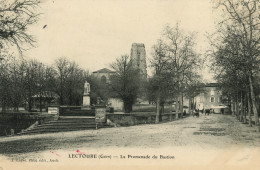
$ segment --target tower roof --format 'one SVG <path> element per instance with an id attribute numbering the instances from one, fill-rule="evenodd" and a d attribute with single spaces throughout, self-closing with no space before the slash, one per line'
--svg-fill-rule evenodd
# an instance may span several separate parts
<path id="1" fill-rule="evenodd" d="M 132 47 L 135 46 L 140 47 L 144 47 L 146 46 L 142 43 L 132 43 Z"/>

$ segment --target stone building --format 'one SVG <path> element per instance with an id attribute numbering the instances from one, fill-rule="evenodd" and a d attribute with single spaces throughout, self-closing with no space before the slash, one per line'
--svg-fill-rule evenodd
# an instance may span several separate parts
<path id="1" fill-rule="evenodd" d="M 147 73 L 146 56 L 145 45 L 142 43 L 134 43 L 132 44 L 131 53 L 131 58 L 133 62 L 133 65 L 139 69 L 142 76 L 143 75 L 146 79 L 147 77 Z"/>
<path id="2" fill-rule="evenodd" d="M 110 82 L 110 76 L 114 74 L 115 74 L 115 72 L 106 68 L 105 68 L 92 72 L 93 76 L 97 77 L 101 82 L 101 83 L 105 84 L 109 84 Z M 109 106 L 113 107 L 115 111 L 123 111 L 123 103 L 120 99 L 114 98 L 110 98 L 112 97 L 108 98 L 107 103 Z"/>
<path id="3" fill-rule="evenodd" d="M 109 78 L 112 74 L 116 73 L 115 72 L 106 68 L 104 68 L 93 72 L 93 75 L 101 80 L 101 82 L 105 84 L 108 83 L 109 83 Z"/>
<path id="4" fill-rule="evenodd" d="M 200 110 L 207 109 L 214 109 L 214 112 L 217 113 L 221 113 L 222 110 L 226 107 L 224 102 L 225 96 L 223 96 L 222 91 L 218 83 L 207 83 L 203 88 L 203 92 L 202 92 L 197 96 L 196 96 L 194 100 L 196 104 L 196 108 Z"/>
<path id="5" fill-rule="evenodd" d="M 144 79 L 147 79 L 147 73 L 146 56 L 145 45 L 141 43 L 134 43 L 132 44 L 131 53 L 131 60 L 133 61 L 133 65 L 140 70 L 140 72 Z M 115 74 L 115 72 L 106 68 L 104 68 L 93 72 L 93 75 L 101 80 L 102 83 L 108 84 L 110 83 L 109 79 L 111 75 Z M 123 103 L 120 99 L 116 98 L 108 98 L 108 104 L 113 107 L 114 107 L 115 111 L 123 111 Z M 144 99 L 139 98 L 138 101 L 143 101 Z"/>

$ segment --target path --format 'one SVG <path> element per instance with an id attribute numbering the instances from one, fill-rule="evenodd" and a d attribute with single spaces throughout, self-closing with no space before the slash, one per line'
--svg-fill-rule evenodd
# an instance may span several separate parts
<path id="1" fill-rule="evenodd" d="M 143 154 L 147 153 L 152 154 L 158 153 L 167 155 L 174 155 L 182 164 L 187 158 L 191 164 L 201 163 L 201 159 L 206 164 L 211 162 L 222 163 L 224 158 L 232 162 L 238 162 L 245 157 L 248 160 L 253 157 L 251 154 L 260 154 L 259 150 L 255 151 L 260 148 L 260 133 L 255 131 L 256 127 L 249 127 L 239 122 L 233 117 L 229 115 L 221 115 L 215 114 L 208 116 L 202 115 L 198 118 L 190 117 L 166 123 L 146 125 L 142 125 L 127 127 L 107 128 L 96 130 L 90 130 L 60 133 L 22 136 L 17 136 L 6 138 L 0 138 L 0 153 L 8 158 L 21 157 L 27 158 L 44 157 L 52 151 L 64 156 L 67 158 L 70 153 L 76 153 L 77 150 L 94 153 L 106 153 L 119 155 L 127 151 L 127 153 L 136 154 L 138 153 Z"/>

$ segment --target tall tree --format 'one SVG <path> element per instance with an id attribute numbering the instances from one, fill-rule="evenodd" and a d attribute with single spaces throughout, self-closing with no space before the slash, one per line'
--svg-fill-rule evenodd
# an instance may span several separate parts
<path id="1" fill-rule="evenodd" d="M 56 83 L 57 83 L 56 87 L 56 91 L 59 96 L 59 103 L 60 105 L 64 105 L 65 95 L 65 86 L 69 73 L 70 75 L 69 65 L 69 61 L 65 58 L 64 57 L 56 60 L 55 64 L 56 76 Z"/>
<path id="2" fill-rule="evenodd" d="M 160 111 L 159 105 L 163 106 L 164 101 L 167 96 L 176 97 L 178 98 L 179 108 L 178 112 L 182 115 L 183 109 L 183 94 L 186 87 L 186 80 L 192 78 L 191 73 L 195 72 L 198 68 L 199 62 L 199 57 L 195 50 L 195 43 L 194 34 L 188 34 L 179 28 L 178 24 L 175 25 L 177 26 L 173 27 L 168 26 L 164 29 L 162 38 L 156 44 L 153 49 L 153 57 L 151 66 L 152 66 L 155 72 L 154 77 L 155 82 L 157 82 L 155 93 L 156 93 L 157 102 L 157 112 L 156 123 L 159 123 Z"/>
<path id="3" fill-rule="evenodd" d="M 38 69 L 38 61 L 36 60 L 28 60 L 30 61 L 25 61 L 25 65 L 26 69 L 25 74 L 25 83 L 24 83 L 26 91 L 26 97 L 28 104 L 28 110 L 31 111 L 32 111 L 33 103 L 33 96 L 37 94 L 38 90 L 38 86 L 37 88 L 38 82 L 38 78 L 39 80 L 38 74 L 39 76 Z"/>
<path id="4" fill-rule="evenodd" d="M 127 114 L 128 113 L 132 111 L 132 106 L 137 98 L 140 91 L 140 85 L 141 77 L 139 73 L 139 70 L 134 67 L 132 61 L 128 55 L 122 55 L 121 57 L 117 58 L 115 62 L 111 64 L 111 66 L 115 71 L 116 73 L 110 77 L 110 83 L 111 91 L 113 94 L 112 96 L 119 98 L 123 101 L 124 105 L 124 110 Z"/>
<path id="5" fill-rule="evenodd" d="M 165 44 L 162 39 L 159 39 L 155 45 L 153 47 L 153 52 L 152 56 L 153 56 L 151 63 L 151 67 L 152 67 L 154 71 L 154 75 L 153 76 L 149 81 L 149 89 L 150 89 L 149 93 L 154 95 L 151 95 L 156 103 L 156 118 L 155 123 L 159 123 L 162 113 L 165 100 L 173 95 L 172 91 L 176 91 L 174 82 L 171 80 L 173 80 L 171 72 L 169 69 L 169 58 L 167 55 L 167 48 Z"/>
<path id="6" fill-rule="evenodd" d="M 55 81 L 55 72 L 53 68 L 44 64 L 40 62 L 35 62 L 36 72 L 36 85 L 37 91 L 35 96 L 39 102 L 40 112 L 42 112 L 43 106 L 47 102 L 47 98 L 51 97 L 50 95 L 55 91 L 53 86 Z"/>
<path id="7" fill-rule="evenodd" d="M 179 111 L 182 117 L 183 113 L 183 97 L 187 79 L 192 78 L 191 74 L 196 72 L 196 70 L 200 68 L 197 66 L 199 66 L 203 64 L 200 59 L 199 56 L 195 50 L 195 34 L 193 33 L 187 33 L 180 29 L 178 22 L 175 27 L 173 27 L 167 26 L 164 31 L 165 41 L 167 47 L 168 55 L 170 62 L 169 68 L 174 76 L 174 77 L 178 91 Z"/>
<path id="8" fill-rule="evenodd" d="M 83 85 L 86 79 L 84 76 L 84 70 L 83 70 L 74 62 L 70 62 L 69 69 L 69 74 L 67 78 L 65 90 L 66 90 L 66 96 L 68 99 L 68 103 L 66 104 L 73 105 L 81 105 L 82 102 L 81 102 L 83 91 Z"/>
<path id="9" fill-rule="evenodd" d="M 26 66 L 24 60 L 15 60 L 13 59 L 9 66 L 9 79 L 10 83 L 8 88 L 10 89 L 10 94 L 9 94 L 11 98 L 10 100 L 12 104 L 11 106 L 15 108 L 16 111 L 18 111 L 18 107 L 25 104 L 26 100 L 26 90 L 24 84 L 25 86 L 26 80 Z"/>

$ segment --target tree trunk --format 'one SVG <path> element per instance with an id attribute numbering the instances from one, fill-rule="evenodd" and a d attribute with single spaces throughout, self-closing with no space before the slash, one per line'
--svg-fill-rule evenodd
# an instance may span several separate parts
<path id="1" fill-rule="evenodd" d="M 238 97 L 238 93 L 236 96 L 236 116 L 238 120 L 239 118 L 239 106 Z"/>
<path id="2" fill-rule="evenodd" d="M 128 103 L 127 106 L 127 113 L 131 113 L 132 111 L 132 104 Z"/>
<path id="3" fill-rule="evenodd" d="M 196 109 L 195 108 L 195 104 L 196 106 L 195 102 L 195 98 L 193 96 L 192 101 L 192 110 Z"/>
<path id="4" fill-rule="evenodd" d="M 241 120 L 244 124 L 246 120 L 245 119 L 245 113 L 246 115 L 245 110 L 246 112 L 245 106 L 246 108 L 245 99 L 243 93 L 244 92 L 241 92 L 241 96 L 242 110 L 241 108 L 242 111 L 241 116 Z"/>
<path id="5" fill-rule="evenodd" d="M 234 105 L 234 114 L 236 117 L 237 113 L 237 102 L 235 100 Z"/>
<path id="6" fill-rule="evenodd" d="M 252 108 L 255 120 L 255 125 L 258 125 L 259 127 L 259 121 L 258 114 L 256 106 L 255 95 L 253 87 L 253 84 L 251 75 L 249 75 L 249 81 L 250 91 L 252 104 Z"/>
<path id="7" fill-rule="evenodd" d="M 180 109 L 180 102 L 178 97 L 178 101 L 176 102 L 176 106 L 179 108 L 176 108 L 176 119 L 180 118 L 179 117 Z"/>
<path id="8" fill-rule="evenodd" d="M 155 123 L 159 123 L 160 111 L 160 95 L 158 95 L 156 102 L 156 116 Z"/>
<path id="9" fill-rule="evenodd" d="M 244 122 L 246 125 L 247 121 L 246 116 L 247 112 L 246 107 L 246 101 L 244 104 L 245 108 L 244 106 Z"/>
<path id="10" fill-rule="evenodd" d="M 124 101 L 124 107 L 125 113 L 129 113 L 132 112 L 132 102 L 130 102 L 127 100 L 128 101 Z"/>
<path id="11" fill-rule="evenodd" d="M 160 108 L 159 121 L 162 121 L 162 115 L 164 112 L 164 103 L 160 102 Z"/>
<path id="12" fill-rule="evenodd" d="M 250 94 L 248 90 L 247 92 L 247 96 L 248 106 L 248 110 L 249 122 L 249 126 L 252 127 L 252 123 L 251 112 L 251 107 L 250 98 Z"/>
<path id="13" fill-rule="evenodd" d="M 235 102 L 234 100 L 235 105 L 234 103 L 235 107 L 234 105 L 235 111 L 234 115 L 237 117 L 238 104 L 237 99 L 237 95 L 235 95 Z"/>
<path id="14" fill-rule="evenodd" d="M 61 91 L 60 96 L 60 105 L 63 105 L 63 93 Z"/>
<path id="15" fill-rule="evenodd" d="M 191 115 L 191 97 L 189 97 L 189 106 L 188 111 L 189 109 L 189 115 Z"/>
<path id="16" fill-rule="evenodd" d="M 72 89 L 70 87 L 69 94 L 69 105 L 73 105 L 73 98 Z"/>
<path id="17" fill-rule="evenodd" d="M 183 118 L 183 92 L 181 92 L 181 97 L 180 104 L 180 108 L 181 118 Z"/>
<path id="18" fill-rule="evenodd" d="M 29 105 L 28 107 L 28 111 L 31 112 L 32 110 L 32 101 L 31 97 L 29 97 L 28 105 Z"/>
<path id="19" fill-rule="evenodd" d="M 2 101 L 2 112 L 5 112 L 6 110 L 6 106 L 4 98 Z"/>
<path id="20" fill-rule="evenodd" d="M 232 99 L 231 108 L 232 116 L 234 116 L 235 110 L 235 103 Z"/>
<path id="21" fill-rule="evenodd" d="M 63 75 L 64 74 L 60 73 L 60 85 L 59 83 L 60 89 L 60 105 L 63 105 L 63 101 L 64 103 L 63 98 Z"/>
<path id="22" fill-rule="evenodd" d="M 160 105 L 160 109 L 159 118 L 159 122 L 163 121 L 162 120 L 163 109 L 162 105 Z"/>
<path id="23" fill-rule="evenodd" d="M 242 121 L 243 109 L 243 104 L 242 95 L 242 91 L 240 94 L 240 103 L 239 116 L 239 121 L 241 122 Z"/>
<path id="24" fill-rule="evenodd" d="M 40 102 L 39 100 L 40 106 L 40 112 L 42 112 L 42 92 L 40 92 L 40 100 L 39 98 Z"/>

